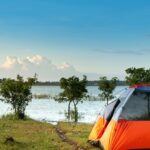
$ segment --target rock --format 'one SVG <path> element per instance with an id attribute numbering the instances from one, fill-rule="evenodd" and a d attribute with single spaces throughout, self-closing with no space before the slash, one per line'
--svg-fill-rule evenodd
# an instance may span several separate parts
<path id="1" fill-rule="evenodd" d="M 4 144 L 5 142 L 5 144 L 14 143 L 14 138 L 12 137 L 6 137 Z"/>

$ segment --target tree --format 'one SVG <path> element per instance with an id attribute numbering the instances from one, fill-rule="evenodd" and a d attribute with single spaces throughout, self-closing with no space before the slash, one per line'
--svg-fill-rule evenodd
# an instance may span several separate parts
<path id="1" fill-rule="evenodd" d="M 139 84 L 143 84 L 150 83 L 150 69 L 141 68 L 137 68 L 133 67 L 131 68 L 129 68 L 125 70 L 127 74 L 126 79 L 127 84 L 130 85 Z"/>
<path id="2" fill-rule="evenodd" d="M 99 83 L 99 90 L 103 91 L 102 92 L 101 94 L 100 92 L 100 98 L 101 96 L 102 100 L 107 100 L 107 105 L 110 98 L 111 100 L 113 98 L 113 94 L 112 93 L 115 88 L 117 84 L 117 79 L 118 81 L 117 77 L 114 77 L 110 80 L 106 79 L 108 78 L 104 76 L 105 77 L 101 77 Z"/>
<path id="3" fill-rule="evenodd" d="M 37 80 L 36 75 L 32 78 L 28 78 L 26 82 L 21 75 L 17 75 L 17 80 L 13 79 L 7 78 L 9 79 L 3 79 L 3 80 L 0 87 L 0 93 L 2 97 L 4 97 L 3 101 L 7 103 L 11 104 L 16 116 L 17 116 L 18 119 L 24 119 L 25 115 L 25 109 L 29 102 L 32 98 L 32 95 L 31 90 L 32 86 L 36 81 Z"/>
<path id="4" fill-rule="evenodd" d="M 72 102 L 74 106 L 74 121 L 77 122 L 78 120 L 78 113 L 77 104 L 80 102 L 82 102 L 82 99 L 86 96 L 87 90 L 86 88 L 87 80 L 86 76 L 83 76 L 83 79 L 81 80 L 77 77 L 76 76 L 72 76 L 72 77 L 65 79 L 67 78 L 61 78 L 60 81 L 60 86 L 62 90 L 63 88 L 63 93 L 62 91 L 56 99 L 57 101 L 62 102 L 68 102 L 68 120 L 70 120 L 70 106 Z"/>

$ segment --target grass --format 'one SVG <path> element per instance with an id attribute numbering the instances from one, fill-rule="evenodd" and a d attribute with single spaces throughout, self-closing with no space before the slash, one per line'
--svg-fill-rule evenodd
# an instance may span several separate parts
<path id="1" fill-rule="evenodd" d="M 64 131 L 65 134 L 67 138 L 75 142 L 79 145 L 86 149 L 91 150 L 98 150 L 100 149 L 92 146 L 88 143 L 87 142 L 88 137 L 91 130 L 93 126 L 94 125 L 80 123 L 76 124 L 72 123 L 59 122 L 58 125 L 59 128 L 63 131 Z"/>
<path id="2" fill-rule="evenodd" d="M 0 150 L 50 150 L 60 150 L 60 146 L 61 148 L 61 150 L 70 150 L 73 148 L 69 145 L 68 145 L 61 141 L 56 132 L 54 126 L 50 125 L 51 124 L 37 122 L 29 119 L 25 120 L 16 120 L 12 119 L 5 117 L 7 118 L 4 118 L 0 119 Z M 7 137 L 11 137 L 15 140 L 13 141 L 15 142 L 5 143 Z"/>
<path id="3" fill-rule="evenodd" d="M 38 122 L 31 119 L 27 118 L 24 120 L 18 120 L 14 117 L 10 115 L 6 116 L 8 117 L 2 117 L 0 120 L 0 150 L 74 150 L 73 146 L 72 146 L 67 143 L 62 141 L 58 135 L 55 129 L 55 126 L 51 125 L 52 124 Z M 99 148 L 94 148 L 94 147 L 87 143 L 87 139 L 90 132 L 92 128 L 92 125 L 86 124 L 77 124 L 60 122 L 57 126 L 58 127 L 63 131 L 64 131 L 66 137 L 76 143 L 81 147 L 85 148 L 89 150 L 96 150 Z M 6 142 L 6 138 L 7 139 L 11 137 L 15 141 L 11 142 L 13 141 Z"/>

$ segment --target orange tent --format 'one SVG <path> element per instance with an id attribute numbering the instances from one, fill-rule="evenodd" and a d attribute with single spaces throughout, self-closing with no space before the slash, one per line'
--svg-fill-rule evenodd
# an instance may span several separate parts
<path id="1" fill-rule="evenodd" d="M 91 132 L 88 140 L 91 144 L 102 147 L 101 148 L 101 149 L 108 150 L 133 150 L 150 149 L 150 85 L 148 84 L 142 84 L 140 85 L 136 85 L 126 89 L 117 99 L 111 102 L 106 106 L 105 110 L 102 115 L 100 115 Z"/>

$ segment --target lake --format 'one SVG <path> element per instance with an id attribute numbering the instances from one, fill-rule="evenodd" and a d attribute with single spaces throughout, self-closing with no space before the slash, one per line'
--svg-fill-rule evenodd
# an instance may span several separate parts
<path id="1" fill-rule="evenodd" d="M 66 119 L 64 112 L 67 111 L 67 103 L 59 103 L 55 101 L 53 100 L 55 99 L 32 99 L 32 100 L 29 104 L 26 109 L 26 114 L 31 118 L 39 121 L 43 121 L 53 123 L 60 121 L 65 121 Z M 91 123 L 95 122 L 98 115 L 102 110 L 103 109 L 106 102 L 96 100 L 98 101 L 84 101 L 83 103 L 79 103 L 78 106 L 78 110 L 81 116 L 81 117 L 78 122 Z M 33 86 L 32 89 L 32 93 L 35 94 L 49 94 L 52 96 L 58 95 L 61 90 L 59 86 Z M 12 112 L 11 106 L 0 101 L 0 116 L 7 114 L 11 112 Z M 97 97 L 99 93 L 98 87 L 96 86 L 89 86 L 88 88 L 87 86 L 88 93 L 90 96 L 94 96 Z M 117 86 L 115 90 L 114 89 L 114 94 L 118 94 L 117 93 L 125 88 L 125 86 Z"/>

